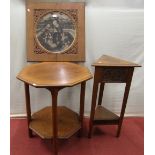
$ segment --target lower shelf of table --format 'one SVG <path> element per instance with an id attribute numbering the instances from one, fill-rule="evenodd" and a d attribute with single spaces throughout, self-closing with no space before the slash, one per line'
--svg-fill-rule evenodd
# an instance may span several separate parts
<path id="1" fill-rule="evenodd" d="M 62 106 L 58 106 L 60 107 L 57 107 L 57 114 L 58 138 L 62 139 L 66 139 L 70 137 L 78 131 L 81 127 L 81 123 L 80 123 L 78 114 L 74 112 L 66 107 Z M 53 136 L 52 116 L 52 107 L 47 107 L 37 112 L 32 115 L 32 120 L 29 125 L 29 128 L 38 135 L 42 138 L 45 139 L 51 139 Z"/>
<path id="2" fill-rule="evenodd" d="M 119 122 L 119 116 L 118 116 L 104 107 L 99 105 L 98 105 L 95 111 L 95 114 L 93 123 L 96 124 L 108 124 L 106 125 L 111 124 L 118 124 Z"/>

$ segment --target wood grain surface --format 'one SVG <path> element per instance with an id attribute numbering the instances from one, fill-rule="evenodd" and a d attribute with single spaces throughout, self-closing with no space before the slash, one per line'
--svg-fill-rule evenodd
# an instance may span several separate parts
<path id="1" fill-rule="evenodd" d="M 92 76 L 90 72 L 87 68 L 73 63 L 63 62 L 44 62 L 42 63 L 34 64 L 27 66 L 19 73 L 17 77 L 18 79 L 27 83 L 31 85 L 36 87 L 40 87 L 63 86 L 72 86 L 81 82 L 84 81 L 88 80 L 92 78 Z"/>
<path id="2" fill-rule="evenodd" d="M 57 121 L 58 131 L 58 137 L 56 138 L 64 138 L 62 139 L 68 138 L 78 131 L 81 127 L 81 125 L 78 114 L 67 108 L 63 106 L 59 106 L 61 107 L 57 107 L 57 114 L 58 123 Z M 52 107 L 46 107 L 37 112 L 32 115 L 32 121 L 31 121 L 29 126 L 32 131 L 33 131 L 42 138 L 45 139 L 51 139 L 53 136 L 52 116 Z"/>
<path id="3" fill-rule="evenodd" d="M 106 55 L 101 56 L 97 61 L 96 61 L 91 65 L 94 66 L 105 66 L 110 67 L 108 66 L 113 67 L 111 66 L 116 67 L 141 67 L 141 66 L 135 63 L 121 59 L 114 57 Z"/>

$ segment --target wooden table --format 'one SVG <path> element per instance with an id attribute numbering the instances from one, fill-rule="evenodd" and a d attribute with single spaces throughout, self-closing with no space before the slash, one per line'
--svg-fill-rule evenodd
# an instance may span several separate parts
<path id="1" fill-rule="evenodd" d="M 40 63 L 27 66 L 18 74 L 17 78 L 25 83 L 25 89 L 26 105 L 27 113 L 28 129 L 29 137 L 32 137 L 32 131 L 44 139 L 53 139 L 53 144 L 54 154 L 56 155 L 58 154 L 57 143 L 57 138 L 61 138 L 65 139 L 70 137 L 78 131 L 79 131 L 79 135 L 82 131 L 83 123 L 84 108 L 84 104 L 85 92 L 86 81 L 92 78 L 92 76 L 88 69 L 79 65 L 71 63 L 63 62 L 43 62 L 45 63 Z M 81 84 L 80 103 L 80 115 L 79 115 L 65 106 L 57 106 L 58 92 L 62 89 L 66 87 L 71 87 L 78 84 Z M 49 90 L 51 94 L 52 100 L 52 106 L 46 107 L 39 111 L 31 115 L 30 94 L 29 89 L 29 85 L 33 86 L 37 88 L 45 88 Z"/>
<path id="2" fill-rule="evenodd" d="M 93 125 L 103 125 L 101 124 L 108 125 L 118 125 L 117 136 L 118 138 L 120 135 L 120 133 L 123 120 L 127 102 L 128 97 L 131 83 L 134 70 L 134 67 L 140 67 L 139 65 L 128 61 L 123 60 L 113 57 L 105 55 L 104 55 L 96 61 L 92 66 L 95 66 L 94 80 L 93 89 L 90 118 L 89 126 L 89 130 L 88 137 L 91 138 L 92 134 Z M 122 106 L 120 116 L 118 116 L 109 110 L 102 106 L 100 105 L 102 104 L 103 92 L 105 83 L 126 83 L 126 84 Z M 100 88 L 98 100 L 98 104 L 96 107 L 96 103 L 98 92 L 98 88 L 100 84 Z"/>

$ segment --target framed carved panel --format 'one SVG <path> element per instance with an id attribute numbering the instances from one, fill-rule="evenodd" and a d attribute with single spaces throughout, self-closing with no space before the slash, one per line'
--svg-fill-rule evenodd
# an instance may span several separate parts
<path id="1" fill-rule="evenodd" d="M 36 3 L 28 1 L 26 8 L 27 20 L 27 61 L 85 61 L 85 7 L 84 3 L 39 3 L 41 2 Z"/>

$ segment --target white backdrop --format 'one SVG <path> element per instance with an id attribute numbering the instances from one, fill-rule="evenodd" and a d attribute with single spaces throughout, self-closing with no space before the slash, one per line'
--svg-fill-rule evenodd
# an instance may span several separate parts
<path id="1" fill-rule="evenodd" d="M 143 32 L 143 0 L 94 0 L 86 0 L 86 19 L 85 23 L 86 27 L 86 62 L 80 64 L 88 67 L 93 74 L 94 68 L 90 66 L 94 61 L 102 55 L 105 54 L 127 59 L 142 65 L 143 66 Z M 26 61 L 26 29 L 25 0 L 11 0 L 11 69 L 11 99 L 10 103 L 11 109 L 11 114 L 25 114 L 25 107 L 24 90 L 23 83 L 17 80 L 16 76 L 23 67 L 28 64 Z M 144 80 L 143 71 L 143 67 L 140 68 L 136 68 L 134 74 L 128 101 L 126 112 L 127 115 L 137 115 L 142 116 L 144 111 L 143 104 L 144 106 L 144 97 L 143 99 L 144 86 L 143 82 Z M 124 88 L 124 84 L 106 84 L 105 89 L 103 103 L 106 107 L 117 113 L 121 112 L 120 111 L 120 107 L 123 95 Z M 65 105 L 71 108 L 75 111 L 79 112 L 79 98 L 80 86 L 76 86 L 72 88 L 66 88 L 60 92 L 59 97 L 59 105 Z M 45 106 L 51 105 L 51 101 L 50 94 L 47 90 L 43 89 L 30 88 L 31 93 L 32 111 L 36 111 Z M 90 80 L 87 84 L 86 92 L 85 107 L 85 115 L 89 115 L 91 102 L 93 80 Z"/>

